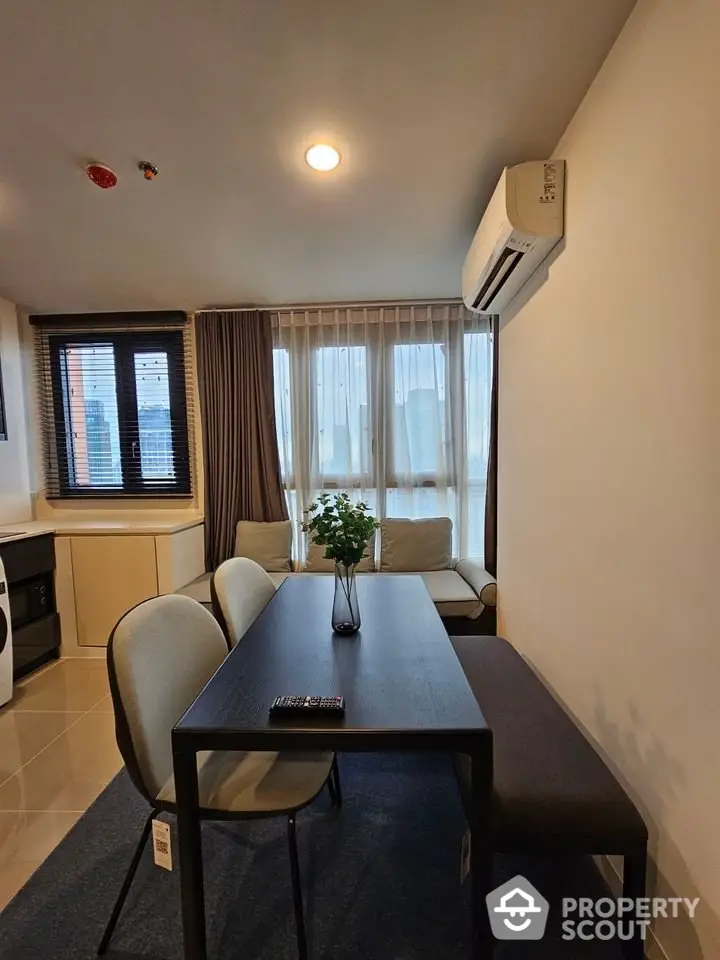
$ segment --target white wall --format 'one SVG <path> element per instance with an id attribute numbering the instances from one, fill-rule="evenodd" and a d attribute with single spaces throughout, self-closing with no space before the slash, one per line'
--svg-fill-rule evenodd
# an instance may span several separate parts
<path id="1" fill-rule="evenodd" d="M 658 935 L 669 956 L 682 960 L 720 957 L 720 345 L 720 3 L 716 0 L 641 0 L 554 154 L 568 160 L 567 238 L 534 296 L 504 316 L 500 344 L 499 573 L 501 630 L 528 656 L 608 756 L 648 817 L 658 875 L 651 878 L 658 895 L 702 896 L 696 922 L 660 921 Z"/>
<path id="2" fill-rule="evenodd" d="M 27 433 L 24 403 L 23 378 L 23 361 L 19 336 L 19 328 L 16 307 L 7 301 L 0 299 L 0 358 L 8 433 L 8 441 L 0 441 L 0 525 L 30 519 L 31 511 L 30 485 L 28 467 Z"/>

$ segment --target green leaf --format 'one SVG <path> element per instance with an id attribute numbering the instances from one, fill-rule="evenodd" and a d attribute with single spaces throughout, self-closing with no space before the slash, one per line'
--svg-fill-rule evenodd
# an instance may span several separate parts
<path id="1" fill-rule="evenodd" d="M 325 558 L 349 565 L 359 563 L 364 556 L 369 539 L 379 524 L 374 517 L 368 515 L 369 507 L 365 502 L 353 504 L 348 493 L 344 492 L 333 495 L 323 491 L 304 513 L 306 516 L 302 526 L 303 531 L 309 534 L 312 542 L 326 547 Z"/>

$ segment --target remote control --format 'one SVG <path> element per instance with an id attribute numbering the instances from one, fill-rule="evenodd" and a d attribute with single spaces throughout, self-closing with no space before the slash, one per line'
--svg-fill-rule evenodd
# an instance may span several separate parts
<path id="1" fill-rule="evenodd" d="M 285 717 L 298 719 L 303 717 L 308 718 L 318 717 L 337 718 L 344 716 L 345 704 L 343 697 L 297 696 L 276 697 L 271 706 L 269 712 L 271 718 Z"/>

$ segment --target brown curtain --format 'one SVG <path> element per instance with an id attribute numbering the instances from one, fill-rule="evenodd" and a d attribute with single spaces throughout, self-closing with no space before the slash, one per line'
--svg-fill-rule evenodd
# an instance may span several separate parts
<path id="1" fill-rule="evenodd" d="M 288 515 L 282 485 L 276 434 L 273 387 L 272 335 L 269 315 L 262 311 L 219 311 L 198 315 L 196 323 L 198 377 L 204 444 L 206 563 L 209 571 L 233 554 L 236 524 L 238 520 L 275 521 L 286 519 Z"/>
<path id="2" fill-rule="evenodd" d="M 485 511 L 484 558 L 485 568 L 494 578 L 497 574 L 497 485 L 498 463 L 498 430 L 499 326 L 499 316 L 493 316 L 491 320 L 492 352 L 493 350 L 489 451 Z"/>

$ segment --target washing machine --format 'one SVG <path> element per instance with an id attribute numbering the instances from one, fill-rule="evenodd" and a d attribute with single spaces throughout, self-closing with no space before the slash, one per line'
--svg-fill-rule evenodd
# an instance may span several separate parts
<path id="1" fill-rule="evenodd" d="M 9 596 L 9 592 L 2 559 L 0 559 L 0 707 L 11 699 L 13 690 L 13 655 Z"/>

